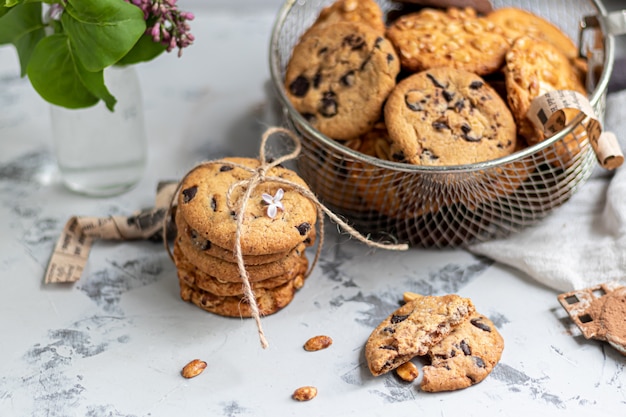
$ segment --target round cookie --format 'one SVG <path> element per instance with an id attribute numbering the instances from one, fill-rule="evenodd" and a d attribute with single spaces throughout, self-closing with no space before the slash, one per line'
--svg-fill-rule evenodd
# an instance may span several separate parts
<path id="1" fill-rule="evenodd" d="M 236 263 L 237 261 L 234 251 L 219 247 L 203 237 L 196 231 L 187 224 L 179 213 L 176 213 L 175 220 L 178 232 L 176 241 L 184 253 L 188 254 L 187 257 L 197 264 L 201 262 L 207 256 L 215 257 L 227 262 Z M 293 249 L 303 252 L 307 246 L 312 245 L 315 237 L 313 232 L 312 236 L 308 236 L 304 242 L 300 243 L 294 248 L 286 252 L 281 252 L 263 255 L 244 255 L 243 260 L 245 265 L 260 265 L 278 261 L 286 257 Z"/>
<path id="2" fill-rule="evenodd" d="M 250 282 L 255 282 L 282 275 L 298 269 L 302 262 L 302 258 L 306 257 L 304 253 L 297 250 L 293 250 L 285 257 L 277 261 L 265 264 L 245 266 L 248 274 L 248 278 Z M 189 257 L 187 252 L 179 251 L 183 253 L 200 271 L 226 282 L 240 283 L 242 282 L 239 269 L 237 264 L 225 261 L 215 257 L 208 256 L 194 257 L 196 256 Z M 179 245 L 175 242 L 175 248 Z"/>
<path id="3" fill-rule="evenodd" d="M 323 25 L 308 32 L 295 47 L 286 69 L 285 82 L 286 93 L 294 108 L 304 116 L 317 130 L 334 139 L 347 140 L 368 132 L 380 118 L 384 101 L 395 85 L 400 66 L 395 50 L 389 41 L 365 24 L 350 22 L 340 22 Z"/>
<path id="4" fill-rule="evenodd" d="M 576 71 L 566 56 L 556 47 L 551 43 L 528 36 L 521 36 L 513 44 L 506 56 L 506 64 L 504 69 L 508 103 L 517 124 L 519 133 L 531 145 L 541 142 L 545 137 L 542 130 L 536 128 L 526 116 L 532 101 L 539 96 L 553 90 L 574 90 L 586 96 L 586 91 Z"/>
<path id="5" fill-rule="evenodd" d="M 447 67 L 461 69 L 481 75 L 485 75 L 496 71 L 502 66 L 509 44 L 503 35 L 499 27 L 482 17 L 478 17 L 473 9 L 469 8 L 464 9 L 450 8 L 446 11 L 427 8 L 415 13 L 404 15 L 393 21 L 386 33 L 388 38 L 396 46 L 403 70 L 415 72 L 438 67 Z"/>
<path id="6" fill-rule="evenodd" d="M 322 9 L 318 17 L 309 30 L 325 24 L 330 24 L 338 22 L 352 22 L 365 24 L 371 27 L 378 33 L 382 35 L 385 31 L 384 17 L 380 6 L 373 0 L 337 0 L 332 4 Z"/>
<path id="7" fill-rule="evenodd" d="M 174 253 L 179 279 L 183 281 L 188 285 L 211 293 L 220 296 L 239 296 L 243 295 L 243 287 L 241 282 L 236 283 L 223 281 L 200 270 L 187 259 L 181 251 L 179 247 L 175 246 Z M 305 257 L 301 257 L 298 267 L 282 275 L 250 283 L 252 290 L 275 288 L 290 281 L 294 281 L 294 286 L 298 289 L 303 286 L 306 272 L 308 267 L 308 261 Z"/>
<path id="8" fill-rule="evenodd" d="M 521 36 L 526 35 L 549 42 L 559 49 L 569 59 L 574 59 L 578 57 L 578 49 L 572 40 L 556 26 L 550 22 L 528 11 L 513 7 L 495 9 L 486 16 L 487 20 L 492 22 L 501 28 L 505 37 L 511 45 Z"/>
<path id="9" fill-rule="evenodd" d="M 220 315 L 230 317 L 242 317 L 246 318 L 253 317 L 250 305 L 240 296 L 219 296 L 203 290 L 190 286 L 179 278 L 180 288 L 180 295 L 183 300 L 191 303 L 204 310 Z M 258 308 L 261 316 L 266 316 L 277 312 L 286 306 L 292 301 L 296 291 L 293 280 L 274 288 L 270 289 L 259 289 L 255 291 L 255 296 Z"/>
<path id="10" fill-rule="evenodd" d="M 256 185 L 245 208 L 240 242 L 243 255 L 261 255 L 289 251 L 312 235 L 317 217 L 317 208 L 310 200 L 288 185 L 268 181 Z M 178 210 L 186 223 L 213 244 L 228 249 L 235 249 L 237 224 L 236 219 L 236 212 L 227 205 L 226 197 L 229 187 L 236 182 L 249 179 L 252 174 L 246 170 L 230 164 L 234 163 L 255 169 L 261 164 L 258 160 L 250 158 L 224 158 L 224 160 L 196 167 L 184 178 L 178 198 Z M 285 210 L 279 210 L 274 218 L 270 218 L 267 214 L 268 205 L 262 200 L 262 194 L 266 193 L 275 196 L 279 187 L 285 191 L 281 202 Z M 265 175 L 277 177 L 294 183 L 308 190 L 306 183 L 293 171 L 280 167 L 273 167 Z M 233 202 L 239 204 L 244 192 L 243 187 L 237 187 L 231 194 Z"/>
<path id="11" fill-rule="evenodd" d="M 515 122 L 506 104 L 496 92 L 478 75 L 466 71 L 450 68 L 435 68 L 409 76 L 400 82 L 390 95 L 385 106 L 385 119 L 392 144 L 391 151 L 392 159 L 417 165 L 448 166 L 468 164 L 486 161 L 509 155 L 515 148 L 517 139 Z"/>
<path id="12" fill-rule="evenodd" d="M 438 343 L 450 333 L 452 329 L 467 319 L 475 310 L 473 303 L 469 299 L 460 297 L 454 293 L 442 296 L 427 296 L 419 297 L 406 303 L 395 311 L 379 324 L 367 340 L 365 348 L 365 354 L 369 369 L 373 375 L 377 376 L 392 370 L 408 361 L 413 357 L 425 355 L 432 346 Z"/>
<path id="13" fill-rule="evenodd" d="M 423 367 L 423 378 L 420 385 L 422 391 L 433 392 L 448 391 L 462 389 L 478 383 L 486 378 L 500 359 L 504 346 L 504 341 L 492 322 L 484 316 L 478 313 L 473 313 L 464 323 L 453 329 L 451 333 L 428 351 L 432 364 Z"/>

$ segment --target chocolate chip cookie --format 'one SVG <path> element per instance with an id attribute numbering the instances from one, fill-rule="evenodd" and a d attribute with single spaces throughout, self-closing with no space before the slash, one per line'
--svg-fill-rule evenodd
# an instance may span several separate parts
<path id="1" fill-rule="evenodd" d="M 205 239 L 218 246 L 230 250 L 234 250 L 237 225 L 237 210 L 245 191 L 242 187 L 235 188 L 231 194 L 233 206 L 228 206 L 226 198 L 227 192 L 233 184 L 243 180 L 248 180 L 252 175 L 249 171 L 233 164 L 238 164 L 254 170 L 260 166 L 260 161 L 250 158 L 224 158 L 222 161 L 200 166 L 193 170 L 184 178 L 178 198 L 178 210 L 187 224 Z M 317 216 L 317 209 L 313 203 L 291 186 L 268 181 L 256 185 L 243 212 L 243 223 L 240 242 L 243 255 L 260 255 L 290 251 L 313 234 Z M 281 178 L 308 189 L 307 184 L 293 171 L 280 167 L 273 167 L 265 175 Z M 278 189 L 283 189 L 282 209 L 278 209 L 274 219 L 268 215 L 268 205 L 263 199 L 263 193 L 276 197 Z"/>
<path id="2" fill-rule="evenodd" d="M 243 286 L 241 281 L 237 282 L 233 282 L 225 281 L 219 278 L 206 273 L 195 266 L 182 252 L 179 246 L 175 244 L 173 253 L 178 273 L 179 279 L 183 281 L 188 285 L 195 288 L 206 291 L 218 296 L 239 296 L 243 295 Z M 254 293 L 260 289 L 268 289 L 275 288 L 290 281 L 294 281 L 294 285 L 297 289 L 303 286 L 306 272 L 308 267 L 308 262 L 307 258 L 303 256 L 299 260 L 297 267 L 290 270 L 281 275 L 264 279 L 259 281 L 249 282 Z"/>
<path id="3" fill-rule="evenodd" d="M 389 41 L 367 25 L 353 22 L 339 22 L 323 25 L 308 32 L 295 47 L 286 69 L 285 82 L 287 95 L 296 110 L 316 128 L 322 133 L 334 139 L 345 140 L 351 139 L 367 132 L 380 118 L 384 101 L 395 85 L 400 66 L 395 50 Z"/>
<path id="4" fill-rule="evenodd" d="M 474 313 L 461 324 L 453 329 L 448 336 L 429 349 L 428 354 L 432 364 L 423 367 L 423 378 L 419 387 L 424 391 L 431 392 L 448 391 L 462 389 L 478 383 L 486 378 L 500 359 L 504 346 L 503 338 L 489 319 L 478 313 Z"/>
<path id="5" fill-rule="evenodd" d="M 385 34 L 397 49 L 403 69 L 413 72 L 439 67 L 446 67 L 462 69 L 481 75 L 492 73 L 502 66 L 509 44 L 498 26 L 482 17 L 477 16 L 474 10 L 470 8 L 461 9 L 453 8 L 442 10 L 427 8 L 415 13 L 404 15 L 393 21 Z"/>
<path id="6" fill-rule="evenodd" d="M 435 68 L 414 74 L 401 81 L 394 89 L 390 95 L 385 106 L 385 119 L 392 143 L 391 156 L 393 160 L 420 165 L 447 166 L 470 164 L 494 159 L 508 155 L 515 149 L 517 139 L 515 122 L 506 104 L 496 92 L 479 76 L 467 71 L 450 68 Z"/>
<path id="7" fill-rule="evenodd" d="M 365 354 L 370 371 L 375 376 L 380 375 L 396 368 L 416 356 L 421 356 L 426 354 L 432 346 L 437 344 L 449 334 L 453 328 L 465 321 L 475 310 L 473 303 L 468 299 L 452 294 L 441 296 L 428 296 L 420 297 L 408 302 L 387 317 L 371 334 L 366 343 Z"/>
<path id="8" fill-rule="evenodd" d="M 219 296 L 189 285 L 183 280 L 179 278 L 180 290 L 180 295 L 183 300 L 191 303 L 204 310 L 220 315 L 230 317 L 253 317 L 252 312 L 249 304 L 243 296 Z M 274 288 L 268 289 L 259 289 L 255 291 L 255 297 L 260 314 L 263 316 L 269 315 L 277 312 L 286 306 L 292 301 L 297 290 L 293 280 Z"/>

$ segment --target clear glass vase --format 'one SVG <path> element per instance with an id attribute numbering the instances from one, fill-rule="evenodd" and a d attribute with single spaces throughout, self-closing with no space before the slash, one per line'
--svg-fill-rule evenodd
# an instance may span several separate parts
<path id="1" fill-rule="evenodd" d="M 147 143 L 140 83 L 134 67 L 110 67 L 104 70 L 105 85 L 117 100 L 114 111 L 110 112 L 102 101 L 95 106 L 82 109 L 69 109 L 52 105 L 51 112 L 54 151 L 62 180 L 69 189 L 82 194 L 93 196 L 111 196 L 119 194 L 133 187 L 141 178 L 144 172 L 147 158 Z"/>

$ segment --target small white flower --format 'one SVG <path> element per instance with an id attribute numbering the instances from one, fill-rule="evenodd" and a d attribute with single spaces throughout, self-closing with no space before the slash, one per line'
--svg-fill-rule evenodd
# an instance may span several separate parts
<path id="1" fill-rule="evenodd" d="M 271 196 L 270 194 L 264 193 L 262 195 L 263 201 L 268 204 L 267 213 L 268 216 L 273 219 L 277 214 L 279 209 L 284 211 L 284 207 L 281 201 L 284 195 L 284 192 L 282 188 L 279 188 L 276 192 L 275 196 Z"/>

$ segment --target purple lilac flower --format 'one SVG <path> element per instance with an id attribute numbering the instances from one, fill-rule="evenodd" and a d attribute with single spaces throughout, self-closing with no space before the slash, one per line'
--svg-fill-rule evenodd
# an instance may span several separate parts
<path id="1" fill-rule="evenodd" d="M 152 37 L 154 41 L 165 45 L 168 52 L 172 51 L 175 48 L 179 48 L 178 55 L 180 57 L 184 48 L 192 44 L 195 39 L 190 32 L 190 28 L 188 21 L 195 19 L 192 13 L 178 10 L 176 0 L 124 0 L 140 8 L 144 14 L 144 18 L 150 25 L 146 30 L 146 34 Z"/>

